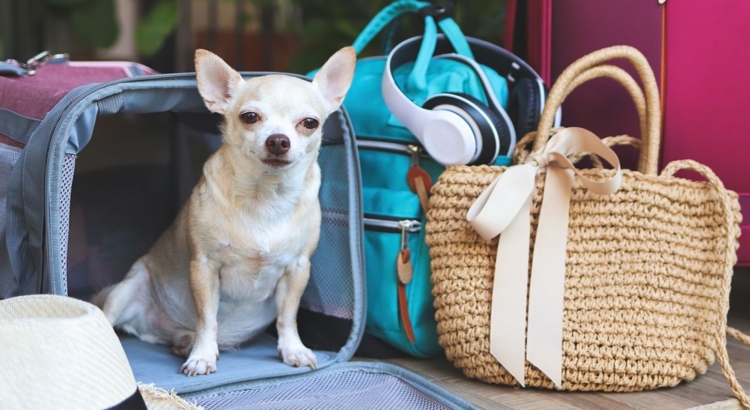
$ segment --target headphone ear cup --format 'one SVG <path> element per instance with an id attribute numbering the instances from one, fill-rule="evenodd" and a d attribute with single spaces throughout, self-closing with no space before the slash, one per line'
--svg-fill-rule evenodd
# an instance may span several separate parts
<path id="1" fill-rule="evenodd" d="M 464 93 L 456 93 L 456 95 L 461 96 L 472 102 L 478 106 L 487 114 L 497 131 L 499 143 L 498 155 L 507 155 L 507 150 L 511 143 L 511 135 L 510 130 L 513 125 L 505 120 L 491 108 L 483 103 L 483 102 L 472 96 Z M 494 148 L 492 153 L 493 157 L 490 161 L 481 163 L 484 164 L 494 162 Z"/>
<path id="2" fill-rule="evenodd" d="M 536 130 L 541 113 L 540 110 L 541 103 L 537 88 L 534 80 L 527 78 L 521 78 L 514 86 L 510 94 L 507 112 L 512 121 L 515 125 L 517 139 L 519 140 L 529 132 Z"/>
<path id="3" fill-rule="evenodd" d="M 492 163 L 496 158 L 495 153 L 503 154 L 500 148 L 510 146 L 509 124 L 504 121 L 488 107 L 479 100 L 467 94 L 459 93 L 446 93 L 436 95 L 427 99 L 423 105 L 424 109 L 435 109 L 443 105 L 445 110 L 452 111 L 468 122 L 470 120 L 475 123 L 480 135 L 465 136 L 477 140 L 477 147 L 481 138 L 481 151 L 469 165 L 486 164 Z M 497 139 L 493 130 L 497 132 Z M 452 109 L 444 107 L 449 105 Z"/>

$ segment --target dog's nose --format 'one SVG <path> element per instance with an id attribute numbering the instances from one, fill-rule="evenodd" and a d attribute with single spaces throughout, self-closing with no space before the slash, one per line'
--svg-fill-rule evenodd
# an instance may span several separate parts
<path id="1" fill-rule="evenodd" d="M 269 152 L 275 155 L 282 155 L 289 151 L 290 147 L 290 141 L 288 137 L 282 134 L 273 134 L 267 139 L 266 143 L 266 147 Z"/>

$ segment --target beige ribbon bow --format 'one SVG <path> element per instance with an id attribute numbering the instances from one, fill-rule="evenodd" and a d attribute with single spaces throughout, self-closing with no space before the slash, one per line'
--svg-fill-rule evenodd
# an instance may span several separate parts
<path id="1" fill-rule="evenodd" d="M 488 240 L 500 234 L 495 267 L 490 323 L 490 352 L 498 361 L 521 385 L 525 386 L 525 360 L 529 361 L 551 379 L 558 388 L 562 385 L 562 342 L 565 265 L 570 196 L 574 177 L 577 176 L 589 191 L 602 195 L 614 193 L 621 185 L 620 163 L 617 155 L 590 131 L 580 128 L 566 128 L 555 134 L 542 150 L 533 153 L 525 164 L 510 167 L 486 188 L 469 209 L 466 218 L 481 237 Z M 615 170 L 614 177 L 605 181 L 593 181 L 583 177 L 567 157 L 588 151 L 606 160 Z M 527 288 L 530 232 L 530 212 L 537 172 L 545 166 L 547 170 L 531 269 L 531 286 Z M 528 338 L 526 329 L 528 292 Z"/>

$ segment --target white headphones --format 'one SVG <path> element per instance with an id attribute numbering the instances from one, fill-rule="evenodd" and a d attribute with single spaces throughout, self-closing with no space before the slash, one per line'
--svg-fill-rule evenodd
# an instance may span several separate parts
<path id="1" fill-rule="evenodd" d="M 417 106 L 400 90 L 392 75 L 396 68 L 412 60 L 417 53 L 421 44 L 421 37 L 415 37 L 401 43 L 389 54 L 382 79 L 382 90 L 384 101 L 394 116 L 410 130 L 434 159 L 445 165 L 470 164 L 489 164 L 494 162 L 498 155 L 509 155 L 515 146 L 517 138 L 536 128 L 547 94 L 547 90 L 541 78 L 524 62 L 516 56 L 497 46 L 477 39 L 467 38 L 473 54 L 477 60 L 506 78 L 513 86 L 509 101 L 509 113 L 501 106 L 483 69 L 474 60 L 455 54 L 449 54 L 453 48 L 442 34 L 438 39 L 434 54 L 439 58 L 449 59 L 463 63 L 475 73 L 487 98 L 488 106 L 470 95 L 459 93 L 441 93 L 429 97 L 421 107 Z M 558 110 L 555 123 L 559 124 L 560 114 Z"/>

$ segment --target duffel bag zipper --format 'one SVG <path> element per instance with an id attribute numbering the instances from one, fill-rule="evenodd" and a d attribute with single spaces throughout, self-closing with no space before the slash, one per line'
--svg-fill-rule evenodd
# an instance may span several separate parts
<path id="1" fill-rule="evenodd" d="M 362 149 L 403 154 L 411 157 L 410 166 L 406 175 L 406 180 L 409 187 L 412 192 L 418 195 L 422 209 L 426 213 L 429 209 L 429 195 L 432 185 L 432 180 L 430 176 L 420 165 L 420 159 L 429 158 L 424 151 L 422 147 L 414 144 L 406 144 L 382 141 L 368 140 L 357 140 L 357 148 Z"/>
<path id="2" fill-rule="evenodd" d="M 409 247 L 409 233 L 416 233 L 421 231 L 422 225 L 420 221 L 404 219 L 400 220 L 377 219 L 369 217 L 364 217 L 365 229 L 387 232 L 400 233 L 400 247 L 396 259 L 397 287 L 398 309 L 401 322 L 408 340 L 413 344 L 416 340 L 409 314 L 408 301 L 406 293 L 406 286 L 411 282 L 413 275 L 413 266 L 411 260 L 411 253 Z"/>
<path id="3" fill-rule="evenodd" d="M 401 219 L 392 217 L 388 217 L 376 215 L 366 214 L 364 217 L 364 225 L 366 230 L 370 230 L 395 233 L 402 233 L 402 223 L 408 223 L 409 227 L 405 229 L 407 233 L 416 233 L 421 232 L 422 224 L 419 220 Z"/>
<path id="4" fill-rule="evenodd" d="M 417 157 L 426 158 L 430 157 L 425 153 L 423 149 L 415 144 L 382 141 L 358 139 L 356 144 L 359 149 L 363 149 L 386 152 L 395 153 L 411 156 L 413 157 L 416 151 Z"/>

